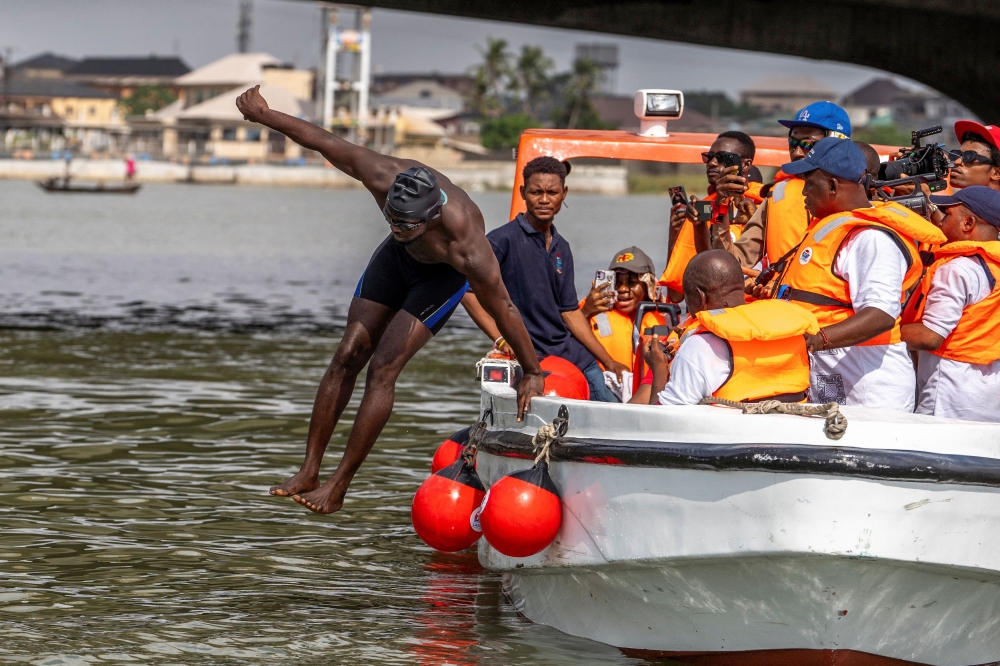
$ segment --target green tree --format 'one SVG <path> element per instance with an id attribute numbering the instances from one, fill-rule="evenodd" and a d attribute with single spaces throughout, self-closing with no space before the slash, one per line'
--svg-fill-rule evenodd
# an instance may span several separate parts
<path id="1" fill-rule="evenodd" d="M 144 115 L 147 110 L 157 111 L 175 101 L 178 97 L 166 87 L 154 85 L 144 85 L 135 89 L 131 95 L 120 100 L 119 104 L 126 115 Z"/>
<path id="2" fill-rule="evenodd" d="M 518 113 L 504 115 L 494 119 L 489 119 L 482 123 L 480 131 L 480 140 L 483 146 L 491 150 L 507 150 L 517 147 L 522 132 L 527 129 L 539 126 L 538 122 L 530 115 L 525 113 Z"/>
<path id="3" fill-rule="evenodd" d="M 547 94 L 550 81 L 549 73 L 554 67 L 554 62 L 544 54 L 543 50 L 539 47 L 524 45 L 520 54 L 515 63 L 510 82 L 509 89 L 520 95 L 522 102 L 522 110 L 524 114 L 535 115 L 537 102 Z"/>
<path id="4" fill-rule="evenodd" d="M 911 133 L 901 128 L 894 124 L 874 124 L 874 123 L 855 129 L 852 134 L 852 138 L 857 141 L 860 141 L 871 144 L 878 144 L 902 147 L 911 145 Z"/>
<path id="5" fill-rule="evenodd" d="M 507 48 L 509 43 L 503 39 L 488 38 L 486 49 L 479 49 L 484 61 L 473 68 L 474 85 L 473 96 L 473 107 L 483 116 L 490 118 L 497 118 L 502 114 L 504 107 L 502 96 L 505 89 L 509 87 L 508 82 L 512 73 L 511 62 L 511 56 Z"/>
<path id="6" fill-rule="evenodd" d="M 569 129 L 612 129 L 613 125 L 602 120 L 593 105 L 591 98 L 596 91 L 603 78 L 603 71 L 600 66 L 588 59 L 579 58 L 574 61 L 572 71 L 555 78 L 554 83 L 563 100 L 563 105 L 554 112 L 554 119 L 557 125 Z"/>

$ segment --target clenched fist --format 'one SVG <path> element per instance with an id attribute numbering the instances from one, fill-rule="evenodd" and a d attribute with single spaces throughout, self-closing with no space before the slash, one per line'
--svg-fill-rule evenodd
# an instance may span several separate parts
<path id="1" fill-rule="evenodd" d="M 237 98 L 236 104 L 238 109 L 243 115 L 245 120 L 252 122 L 260 122 L 269 110 L 266 100 L 262 96 L 259 91 L 259 85 L 249 89 Z"/>

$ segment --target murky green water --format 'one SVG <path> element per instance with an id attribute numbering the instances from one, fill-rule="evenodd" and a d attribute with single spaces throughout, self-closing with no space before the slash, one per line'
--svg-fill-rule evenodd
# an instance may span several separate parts
<path id="1" fill-rule="evenodd" d="M 474 554 L 437 555 L 418 540 L 409 522 L 411 495 L 429 472 L 429 459 L 443 436 L 474 421 L 479 398 L 471 377 L 474 363 L 489 345 L 478 333 L 455 325 L 448 327 L 408 366 L 397 388 L 394 416 L 354 482 L 342 511 L 331 516 L 315 516 L 288 499 L 271 498 L 266 489 L 298 469 L 315 387 L 337 344 L 337 327 L 355 278 L 383 231 L 375 219 L 362 229 L 344 211 L 370 211 L 365 193 L 153 187 L 133 199 L 47 199 L 27 183 L 0 183 L 0 664 L 626 664 L 635 662 L 613 648 L 570 637 L 519 618 L 500 593 L 498 577 L 481 569 Z M 580 231 L 582 255 L 600 256 L 608 248 L 595 217 L 592 232 Z M 356 399 L 346 412 L 327 454 L 332 471 L 356 410 Z M 509 198 L 487 194 L 481 205 L 503 215 Z M 640 199 L 630 205 L 639 220 L 658 203 Z M 591 216 L 614 208 L 614 200 L 595 199 Z M 339 229 L 329 218 L 355 223 Z"/>

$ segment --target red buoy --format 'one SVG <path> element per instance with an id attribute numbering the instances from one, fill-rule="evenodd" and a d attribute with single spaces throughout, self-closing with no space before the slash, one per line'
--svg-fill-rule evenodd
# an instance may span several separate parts
<path id="1" fill-rule="evenodd" d="M 535 467 L 505 476 L 493 485 L 486 496 L 480 519 L 483 534 L 490 545 L 503 554 L 513 557 L 526 557 L 540 552 L 554 540 L 561 524 L 561 501 L 556 488 L 548 473 L 546 463 L 542 460 Z"/>
<path id="2" fill-rule="evenodd" d="M 548 356 L 540 362 L 544 375 L 544 383 L 543 394 L 547 396 L 557 396 L 572 399 L 589 400 L 589 386 L 585 376 L 573 363 L 561 357 L 555 356 Z"/>
<path id="3" fill-rule="evenodd" d="M 411 518 L 415 531 L 426 544 L 437 550 L 448 552 L 457 552 L 471 547 L 482 535 L 477 522 L 471 519 L 480 506 L 485 495 L 485 489 L 475 470 L 467 466 L 463 460 L 458 461 L 430 476 L 417 490 L 411 506 Z"/>
<path id="4" fill-rule="evenodd" d="M 432 473 L 435 473 L 442 469 L 449 466 L 459 459 L 464 448 L 468 441 L 471 427 L 467 427 L 453 434 L 440 445 L 433 456 L 432 463 Z"/>

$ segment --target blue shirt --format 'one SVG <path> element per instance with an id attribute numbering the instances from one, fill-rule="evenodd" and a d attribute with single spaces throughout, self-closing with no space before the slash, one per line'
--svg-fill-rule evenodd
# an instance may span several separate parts
<path id="1" fill-rule="evenodd" d="M 565 358 L 582 370 L 594 363 L 595 357 L 570 333 L 560 314 L 579 309 L 579 302 L 575 288 L 573 256 L 568 243 L 558 233 L 553 224 L 550 248 L 546 251 L 544 234 L 534 229 L 521 213 L 510 224 L 505 224 L 487 234 L 501 269 L 502 278 L 513 303 L 517 307 L 535 349 L 540 357 L 553 355 Z"/>

